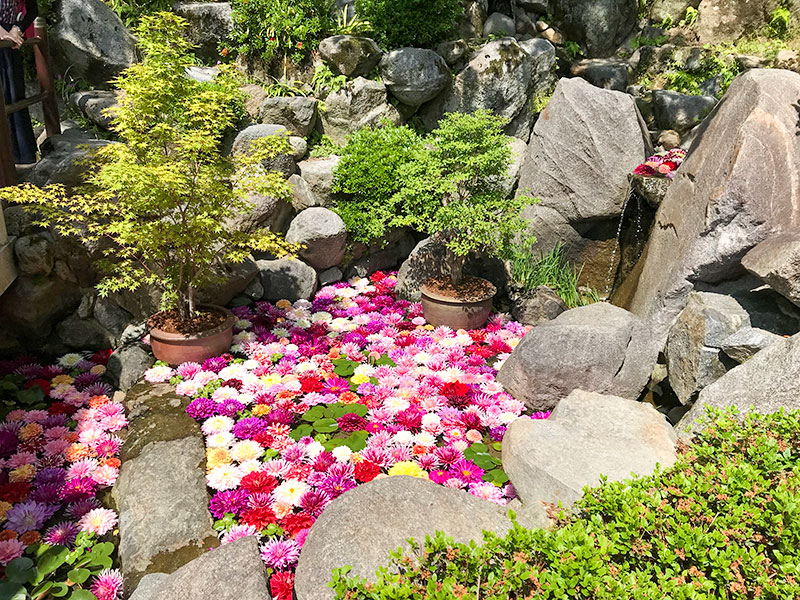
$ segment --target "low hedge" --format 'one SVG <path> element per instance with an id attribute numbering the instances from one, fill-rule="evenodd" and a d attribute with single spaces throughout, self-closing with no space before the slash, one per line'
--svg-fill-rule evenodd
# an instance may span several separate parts
<path id="1" fill-rule="evenodd" d="M 462 599 L 489 600 L 539 599 L 646 600 L 742 599 L 785 600 L 800 596 L 800 411 L 767 415 L 750 415 L 741 422 L 733 412 L 711 414 L 706 428 L 690 446 L 683 446 L 676 466 L 645 477 L 588 488 L 574 515 L 562 512 L 552 530 L 528 530 L 516 524 L 503 538 L 486 532 L 483 544 L 458 544 L 440 533 L 420 546 L 412 543 L 411 553 L 393 553 L 389 567 L 379 571 L 376 584 L 348 576 L 349 567 L 335 570 L 331 584 L 340 600 Z"/>

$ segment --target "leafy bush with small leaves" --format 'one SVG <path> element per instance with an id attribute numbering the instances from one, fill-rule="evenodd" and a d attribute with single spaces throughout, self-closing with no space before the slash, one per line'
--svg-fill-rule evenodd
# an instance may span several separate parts
<path id="1" fill-rule="evenodd" d="M 331 11 L 331 0 L 232 0 L 233 30 L 229 37 L 229 49 L 241 55 L 260 58 L 266 61 L 287 58 L 295 62 L 300 62 L 316 49 L 320 41 L 332 31 L 334 27 Z"/>
<path id="2" fill-rule="evenodd" d="M 345 223 L 348 232 L 356 242 L 370 243 L 393 228 L 409 224 L 410 218 L 405 205 L 406 191 L 423 184 L 430 165 L 430 154 L 425 145 L 424 138 L 407 126 L 397 126 L 387 123 L 378 129 L 364 128 L 354 133 L 340 152 L 340 161 L 335 170 L 332 191 L 347 196 L 336 203 L 335 209 Z"/>
<path id="3" fill-rule="evenodd" d="M 348 575 L 349 567 L 334 570 L 331 584 L 339 600 L 450 600 L 476 598 L 483 600 L 561 599 L 578 600 L 747 600 L 786 600 L 800 596 L 800 411 L 767 416 L 751 414 L 743 422 L 732 413 L 714 413 L 704 432 L 690 446 L 682 447 L 675 467 L 649 476 L 587 488 L 576 514 L 561 513 L 553 530 L 528 530 L 517 525 L 503 537 L 485 532 L 483 543 L 459 544 L 439 533 L 405 554 L 400 550 L 393 554 L 390 567 L 381 569 L 374 584 Z"/>
<path id="4" fill-rule="evenodd" d="M 386 50 L 407 46 L 428 47 L 446 39 L 448 34 L 453 30 L 464 10 L 460 0 L 356 0 L 356 14 L 370 23 L 374 39 Z"/>
<path id="5" fill-rule="evenodd" d="M 347 85 L 347 77 L 343 75 L 335 75 L 329 67 L 323 64 L 316 67 L 311 83 L 315 97 L 322 97 L 327 94 L 341 90 Z"/>
<path id="6" fill-rule="evenodd" d="M 715 47 L 708 46 L 704 48 L 705 51 L 701 60 L 700 68 L 691 72 L 686 70 L 678 64 L 674 64 L 661 75 L 666 82 L 665 89 L 674 90 L 685 94 L 698 95 L 703 93 L 700 86 L 710 78 L 719 77 L 720 91 L 718 95 L 723 95 L 737 75 L 742 71 L 739 65 L 729 54 L 726 46 L 720 45 Z"/>
<path id="7" fill-rule="evenodd" d="M 792 17 L 791 10 L 791 2 L 784 0 L 774 9 L 770 15 L 770 20 L 768 24 L 768 31 L 772 37 L 779 39 L 783 39 L 787 38 L 790 32 Z"/>

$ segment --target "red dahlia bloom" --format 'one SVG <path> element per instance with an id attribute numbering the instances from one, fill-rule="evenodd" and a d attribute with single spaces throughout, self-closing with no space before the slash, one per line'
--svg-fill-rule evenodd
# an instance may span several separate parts
<path id="1" fill-rule="evenodd" d="M 274 573 L 270 581 L 270 589 L 273 600 L 292 600 L 294 579 L 294 573 L 287 571 Z"/>
<path id="2" fill-rule="evenodd" d="M 310 515 L 306 513 L 291 513 L 282 519 L 280 522 L 281 527 L 292 537 L 302 530 L 310 528 L 314 522 L 314 518 Z"/>
<path id="3" fill-rule="evenodd" d="M 372 462 L 366 461 L 361 461 L 355 465 L 355 478 L 360 482 L 365 483 L 373 480 L 380 472 L 380 467 Z"/>
<path id="4" fill-rule="evenodd" d="M 277 518 L 274 512 L 270 509 L 266 507 L 259 507 L 246 510 L 241 513 L 241 520 L 244 524 L 253 526 L 258 530 L 264 529 L 269 525 L 277 522 Z"/>
<path id="5" fill-rule="evenodd" d="M 244 476 L 241 481 L 241 487 L 251 494 L 258 493 L 268 493 L 275 489 L 278 485 L 276 478 L 265 473 L 257 471 L 254 471 Z"/>

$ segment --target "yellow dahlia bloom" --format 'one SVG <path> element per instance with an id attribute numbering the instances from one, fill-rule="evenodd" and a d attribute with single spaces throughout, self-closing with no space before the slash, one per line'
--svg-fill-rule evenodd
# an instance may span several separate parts
<path id="1" fill-rule="evenodd" d="M 391 467 L 388 472 L 389 476 L 405 475 L 424 479 L 428 479 L 429 477 L 428 473 L 421 468 L 417 463 L 409 461 L 401 461 Z"/>

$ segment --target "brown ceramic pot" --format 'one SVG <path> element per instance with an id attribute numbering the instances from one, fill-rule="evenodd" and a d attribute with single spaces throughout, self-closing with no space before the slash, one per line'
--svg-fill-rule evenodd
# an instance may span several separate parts
<path id="1" fill-rule="evenodd" d="M 496 293 L 496 288 L 489 281 L 485 297 L 468 301 L 462 301 L 457 298 L 442 294 L 430 289 L 426 283 L 421 286 L 421 302 L 425 319 L 434 326 L 447 326 L 455 330 L 460 329 L 470 330 L 481 328 L 486 322 L 491 311 L 493 298 Z"/>
<path id="2" fill-rule="evenodd" d="M 150 327 L 150 338 L 151 348 L 156 359 L 174 366 L 190 361 L 200 363 L 209 358 L 228 352 L 232 343 L 233 331 L 235 316 L 228 310 L 220 306 L 210 305 L 199 308 L 212 309 L 226 314 L 226 320 L 221 324 L 209 330 L 194 334 L 181 334 L 167 332 L 154 327 Z"/>

